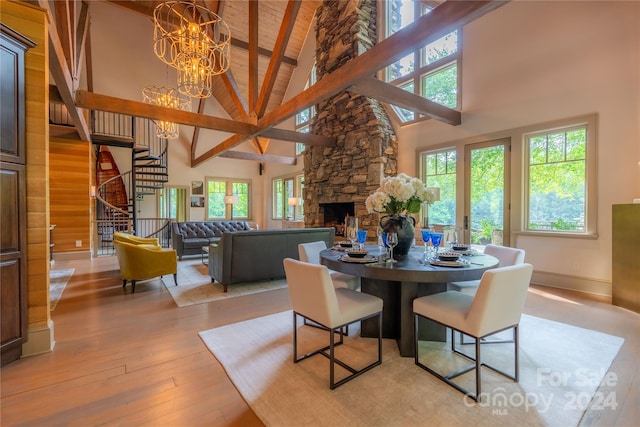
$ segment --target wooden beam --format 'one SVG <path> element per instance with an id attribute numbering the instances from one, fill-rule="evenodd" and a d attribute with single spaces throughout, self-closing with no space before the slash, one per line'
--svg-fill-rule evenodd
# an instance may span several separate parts
<path id="1" fill-rule="evenodd" d="M 66 62 L 64 52 L 55 25 L 49 25 L 49 51 L 50 55 L 49 62 L 49 70 L 55 82 L 62 99 L 81 139 L 85 141 L 91 141 L 90 131 L 83 114 L 75 105 L 73 83 L 71 76 L 70 70 Z M 38 5 L 43 9 L 47 11 L 49 21 L 53 23 L 53 16 L 47 0 L 38 0 Z"/>
<path id="2" fill-rule="evenodd" d="M 253 133 L 256 131 L 256 126 L 251 124 L 237 121 L 163 107 L 151 105 L 141 102 L 127 100 L 80 90 L 76 94 L 76 105 L 83 108 L 124 114 L 139 117 L 167 121 L 226 132 L 234 133 L 242 135 Z"/>
<path id="3" fill-rule="evenodd" d="M 232 148 L 249 138 L 264 134 L 267 129 L 276 125 L 303 110 L 346 89 L 364 77 L 373 75 L 378 70 L 402 58 L 408 54 L 491 11 L 507 3 L 501 0 L 487 1 L 454 1 L 448 0 L 429 13 L 419 18 L 411 24 L 379 43 L 361 55 L 351 60 L 329 75 L 325 76 L 315 84 L 259 119 L 257 132 L 241 137 L 228 139 L 207 152 L 207 156 L 212 157 Z"/>
<path id="4" fill-rule="evenodd" d="M 75 58 L 76 67 L 73 76 L 74 81 L 79 82 L 80 77 L 82 70 L 82 59 L 84 55 L 89 31 L 89 20 L 88 3 L 82 1 L 78 25 L 76 29 L 76 41 Z M 76 83 L 76 88 L 78 87 Z"/>
<path id="5" fill-rule="evenodd" d="M 293 165 L 297 164 L 297 159 L 294 157 L 288 157 L 272 155 L 252 153 L 236 151 L 228 151 L 218 156 L 220 157 L 236 159 L 263 162 L 284 164 Z"/>
<path id="6" fill-rule="evenodd" d="M 192 161 L 195 157 L 199 135 L 200 127 L 195 126 L 194 129 L 191 145 L 191 151 L 190 155 Z M 203 114 L 206 100 L 205 98 L 201 98 L 199 101 L 198 108 L 198 114 Z"/>
<path id="7" fill-rule="evenodd" d="M 306 145 L 325 146 L 336 146 L 336 139 L 329 137 L 307 133 L 303 133 L 294 131 L 275 128 L 270 128 L 261 133 L 261 136 L 284 141 L 305 143 Z"/>
<path id="8" fill-rule="evenodd" d="M 460 112 L 404 90 L 388 83 L 383 82 L 373 77 L 364 77 L 348 90 L 382 102 L 395 105 L 416 112 L 452 125 L 461 125 L 461 114 Z"/>
<path id="9" fill-rule="evenodd" d="M 258 45 L 259 41 L 258 36 L 258 22 L 259 18 L 258 5 L 258 1 L 249 1 L 249 16 L 248 20 L 249 32 L 248 71 L 248 98 L 249 112 L 250 116 L 255 115 L 258 95 Z"/>
<path id="10" fill-rule="evenodd" d="M 427 44 L 441 37 L 471 21 L 505 4 L 505 1 L 449 1 L 443 3 L 428 14 L 422 16 L 406 27 L 383 40 L 361 55 L 354 58 L 309 88 L 258 120 L 259 129 L 274 126 L 292 116 L 301 110 L 307 108 L 344 90 L 363 77 L 372 75 L 384 67 L 391 64 Z"/>
<path id="11" fill-rule="evenodd" d="M 282 63 L 282 59 L 294 27 L 296 18 L 301 5 L 301 0 L 289 0 L 277 38 L 274 48 L 274 52 L 269 63 L 258 99 L 256 109 L 256 115 L 261 118 L 264 114 L 276 80 L 278 72 Z"/>
<path id="12" fill-rule="evenodd" d="M 218 76 L 223 82 L 228 91 L 228 93 L 234 103 L 239 115 L 239 118 L 245 121 L 248 121 L 248 106 L 245 99 L 240 92 L 239 88 L 235 79 L 230 69 L 228 71 Z M 216 95 L 216 97 L 220 95 Z"/>

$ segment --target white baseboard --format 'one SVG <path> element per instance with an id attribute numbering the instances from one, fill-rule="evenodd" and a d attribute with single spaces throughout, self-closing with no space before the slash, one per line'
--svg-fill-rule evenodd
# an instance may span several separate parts
<path id="1" fill-rule="evenodd" d="M 531 283 L 539 285 L 582 292 L 601 296 L 612 297 L 612 283 L 608 281 L 577 276 L 540 271 L 534 271 L 532 276 Z"/>
<path id="2" fill-rule="evenodd" d="M 52 320 L 49 320 L 47 327 L 28 330 L 28 340 L 22 347 L 22 358 L 50 352 L 52 351 L 55 345 L 54 336 L 54 325 Z"/>

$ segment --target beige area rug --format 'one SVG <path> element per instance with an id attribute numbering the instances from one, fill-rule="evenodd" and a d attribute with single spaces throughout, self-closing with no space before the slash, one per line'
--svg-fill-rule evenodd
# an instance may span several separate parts
<path id="1" fill-rule="evenodd" d="M 50 311 L 54 311 L 57 305 L 68 282 L 76 269 L 70 267 L 70 269 L 50 270 Z"/>
<path id="2" fill-rule="evenodd" d="M 255 413 L 268 426 L 442 426 L 463 425 L 486 426 L 576 426 L 624 340 L 618 337 L 526 315 L 521 321 L 521 383 L 515 383 L 483 368 L 483 393 L 490 393 L 482 403 L 476 403 L 415 365 L 413 358 L 400 358 L 395 340 L 383 340 L 383 364 L 332 391 L 328 387 L 329 364 L 327 359 L 319 355 L 296 364 L 292 363 L 292 313 L 288 311 L 200 332 L 202 340 L 223 366 L 232 381 Z M 355 367 L 365 366 L 375 357 L 376 339 L 349 337 L 347 343 L 337 348 L 336 356 L 355 362 Z M 484 344 L 482 360 L 506 370 L 512 370 L 512 358 L 506 358 L 499 353 L 511 354 L 512 344 Z M 445 350 L 443 344 L 421 342 L 421 356 L 444 358 L 448 363 L 458 359 Z M 327 341 L 326 333 L 307 326 L 300 326 L 299 341 L 305 345 Z M 468 387 L 473 387 L 474 370 L 459 378 Z M 606 403 L 607 396 L 600 396 L 603 410 L 611 410 Z M 342 378 L 346 372 L 336 366 L 336 379 Z"/>
<path id="3" fill-rule="evenodd" d="M 287 287 L 286 279 L 242 283 L 234 284 L 228 286 L 228 292 L 224 293 L 222 284 L 216 282 L 212 284 L 211 279 L 208 273 L 208 266 L 202 263 L 200 259 L 191 259 L 178 262 L 178 272 L 177 274 L 179 286 L 175 286 L 174 279 L 172 275 L 163 276 L 162 281 L 178 307 L 182 307 L 225 299 Z"/>

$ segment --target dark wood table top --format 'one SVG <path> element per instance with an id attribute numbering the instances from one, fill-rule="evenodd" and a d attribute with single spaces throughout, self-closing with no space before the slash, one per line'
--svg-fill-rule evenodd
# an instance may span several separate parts
<path id="1" fill-rule="evenodd" d="M 470 263 L 463 267 L 449 267 L 435 266 L 423 261 L 424 253 L 424 247 L 413 247 L 405 259 L 393 263 L 377 262 L 364 264 L 340 261 L 340 257 L 346 256 L 345 252 L 332 248 L 324 250 L 320 253 L 321 263 L 333 270 L 360 277 L 390 281 L 405 282 L 434 283 L 474 280 L 479 279 L 484 271 L 498 266 L 498 259 L 488 255 L 478 254 L 461 257 Z M 377 257 L 383 253 L 377 245 L 366 245 L 369 252 L 368 256 Z"/>

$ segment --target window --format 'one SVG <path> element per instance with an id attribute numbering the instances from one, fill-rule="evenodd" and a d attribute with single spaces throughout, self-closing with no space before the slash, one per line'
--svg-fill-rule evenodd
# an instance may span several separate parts
<path id="1" fill-rule="evenodd" d="M 294 177 L 284 178 L 277 178 L 272 181 L 272 219 L 284 219 L 291 218 L 295 220 L 303 220 L 304 216 L 304 208 L 302 199 L 299 206 L 289 206 L 288 199 L 292 197 L 297 197 L 302 198 L 303 194 L 304 180 L 304 175 L 298 175 Z"/>
<path id="2" fill-rule="evenodd" d="M 440 201 L 428 207 L 423 214 L 423 218 L 428 216 L 428 220 L 429 224 L 449 225 L 456 224 L 456 149 L 448 149 L 446 150 L 422 153 L 420 158 L 421 170 L 421 179 L 430 187 L 436 187 L 440 188 Z"/>
<path id="3" fill-rule="evenodd" d="M 385 68 L 384 77 L 385 81 L 403 89 L 453 109 L 459 108 L 460 102 L 461 36 L 461 29 L 457 29 Z M 435 2 L 426 2 L 415 0 L 399 0 L 391 2 L 386 2 L 385 37 L 388 37 L 411 23 L 417 18 L 430 12 L 436 6 Z M 391 107 L 403 124 L 417 120 L 423 116 L 396 106 Z"/>
<path id="4" fill-rule="evenodd" d="M 303 133 L 310 133 L 310 122 L 312 118 L 316 115 L 316 110 L 314 105 L 308 108 L 297 113 L 295 119 L 295 131 Z M 316 82 L 316 67 L 314 63 L 311 71 L 304 88 L 306 90 Z M 296 156 L 302 154 L 305 148 L 305 144 L 297 142 L 296 145 Z"/>
<path id="5" fill-rule="evenodd" d="M 237 219 L 250 219 L 250 204 L 251 192 L 249 180 L 243 180 L 223 178 L 214 178 L 206 177 L 206 219 L 211 220 L 228 219 L 232 218 Z M 231 205 L 225 204 L 225 196 L 233 195 L 238 197 L 238 203 Z"/>
<path id="6" fill-rule="evenodd" d="M 587 121 L 557 128 L 524 134 L 525 178 L 525 230 L 531 232 L 582 234 L 595 234 L 595 185 L 594 181 L 595 169 L 595 118 Z"/>

